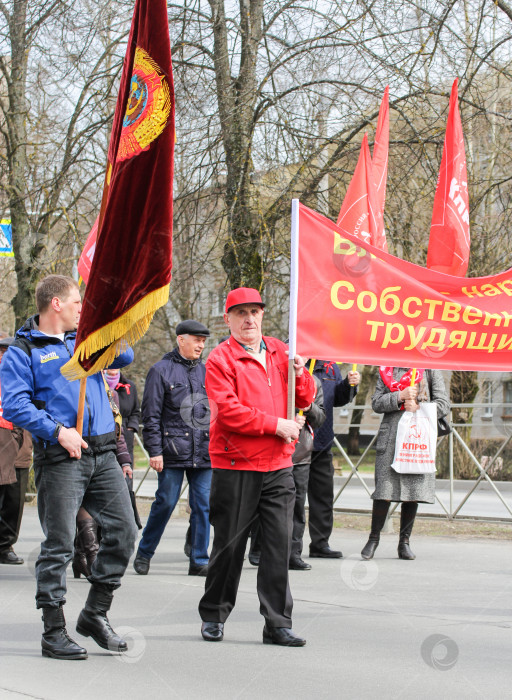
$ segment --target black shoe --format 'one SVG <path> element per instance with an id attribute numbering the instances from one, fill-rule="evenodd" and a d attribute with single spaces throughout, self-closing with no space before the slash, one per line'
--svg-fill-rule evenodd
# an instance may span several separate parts
<path id="1" fill-rule="evenodd" d="M 150 560 L 137 553 L 133 563 L 133 567 L 137 574 L 142 575 L 147 575 L 149 571 L 150 565 Z"/>
<path id="2" fill-rule="evenodd" d="M 361 556 L 363 560 L 368 560 L 372 559 L 377 548 L 379 544 L 379 540 L 375 540 L 370 538 L 365 546 L 361 552 Z"/>
<path id="3" fill-rule="evenodd" d="M 224 632 L 224 623 L 218 622 L 203 622 L 201 628 L 201 633 L 204 640 L 212 642 L 221 641 L 223 640 Z"/>
<path id="4" fill-rule="evenodd" d="M 277 627 L 268 627 L 266 623 L 263 630 L 263 644 L 272 644 L 285 646 L 300 647 L 306 645 L 306 640 L 297 636 L 291 628 Z"/>
<path id="5" fill-rule="evenodd" d="M 91 637 L 101 648 L 116 652 L 124 652 L 128 650 L 127 642 L 123 639 L 113 630 L 107 617 L 107 613 L 110 608 L 113 597 L 113 588 L 107 584 L 93 583 L 90 590 L 85 606 L 79 616 L 76 627 L 77 632 L 86 637 Z"/>
<path id="6" fill-rule="evenodd" d="M 0 564 L 17 565 L 23 564 L 24 560 L 15 553 L 12 549 L 6 551 L 0 552 Z"/>
<path id="7" fill-rule="evenodd" d="M 289 570 L 309 570 L 312 568 L 310 564 L 305 562 L 299 557 L 295 557 L 290 559 L 289 564 Z"/>
<path id="8" fill-rule="evenodd" d="M 207 573 L 208 565 L 202 565 L 204 566 L 190 564 L 189 566 L 188 575 L 191 576 L 199 576 L 206 577 Z"/>
<path id="9" fill-rule="evenodd" d="M 42 652 L 42 656 L 64 660 L 83 660 L 88 658 L 87 651 L 72 640 L 67 633 L 62 607 L 54 608 L 42 608 L 44 627 L 44 631 L 41 642 Z"/>
<path id="10" fill-rule="evenodd" d="M 342 558 L 342 552 L 338 550 L 333 550 L 328 546 L 316 549 L 310 547 L 310 551 L 309 556 L 315 558 Z"/>
<path id="11" fill-rule="evenodd" d="M 259 552 L 255 552 L 251 553 L 251 551 L 248 556 L 249 561 L 253 566 L 258 567 L 260 563 L 260 554 Z"/>
<path id="12" fill-rule="evenodd" d="M 412 551 L 409 545 L 409 542 L 401 541 L 398 546 L 398 558 L 405 560 L 415 560 L 416 556 Z"/>

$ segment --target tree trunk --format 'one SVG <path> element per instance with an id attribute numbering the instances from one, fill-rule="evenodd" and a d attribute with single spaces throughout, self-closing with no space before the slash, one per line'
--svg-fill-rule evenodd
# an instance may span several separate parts
<path id="1" fill-rule="evenodd" d="M 8 109 L 5 114 L 7 129 L 7 144 L 8 178 L 7 190 L 12 226 L 13 244 L 18 290 L 11 303 L 14 310 L 17 329 L 33 311 L 35 281 L 34 274 L 34 256 L 31 243 L 29 214 L 26 205 L 27 147 L 27 125 L 28 107 L 26 96 L 26 83 L 29 48 L 25 35 L 26 28 L 28 0 L 16 0 L 13 4 L 13 11 L 9 21 L 9 26 L 11 49 L 10 66 L 1 63 L 8 90 Z"/>
<path id="2" fill-rule="evenodd" d="M 261 289 L 263 277 L 260 249 L 260 236 L 259 227 L 253 216 L 253 212 L 258 210 L 256 199 L 257 194 L 250 181 L 252 166 L 251 149 L 253 130 L 254 107 L 258 96 L 256 69 L 257 54 L 263 28 L 263 0 L 240 0 L 241 46 L 239 73 L 236 78 L 232 77 L 232 67 L 230 63 L 224 0 L 210 0 L 215 44 L 214 59 L 218 103 L 227 174 L 226 179 L 227 232 L 222 259 L 222 263 L 231 287 L 249 286 Z"/>

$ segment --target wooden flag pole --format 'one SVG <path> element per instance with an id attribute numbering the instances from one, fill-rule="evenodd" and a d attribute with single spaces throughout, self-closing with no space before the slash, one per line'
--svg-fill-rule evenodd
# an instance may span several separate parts
<path id="1" fill-rule="evenodd" d="M 413 368 L 411 378 L 411 387 L 415 385 L 417 370 L 416 368 Z"/>
<path id="2" fill-rule="evenodd" d="M 83 423 L 85 403 L 86 391 L 86 387 L 87 377 L 83 377 L 85 378 L 80 379 L 80 387 L 78 408 L 77 417 L 76 429 L 82 438 L 83 430 Z"/>

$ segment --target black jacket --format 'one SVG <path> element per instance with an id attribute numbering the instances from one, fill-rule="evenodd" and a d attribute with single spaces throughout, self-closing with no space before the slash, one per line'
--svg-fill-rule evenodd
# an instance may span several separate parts
<path id="1" fill-rule="evenodd" d="M 318 377 L 313 376 L 317 389 L 317 393 L 309 411 L 304 414 L 306 417 L 306 422 L 300 432 L 299 439 L 296 445 L 294 454 L 292 456 L 292 464 L 311 464 L 313 448 L 313 440 L 317 430 L 322 426 L 326 418 L 324 407 L 322 383 Z"/>
<path id="2" fill-rule="evenodd" d="M 164 467 L 189 468 L 207 468 L 211 467 L 208 449 L 210 411 L 205 389 L 205 367 L 200 360 L 192 361 L 184 359 L 176 348 L 150 369 L 146 381 L 142 404 L 143 438 L 145 447 L 151 457 L 163 455 Z"/>
<path id="3" fill-rule="evenodd" d="M 133 454 L 134 432 L 139 432 L 140 418 L 141 414 L 139 401 L 135 384 L 121 372 L 119 382 L 115 388 L 119 401 L 119 407 L 121 412 L 123 427 L 125 435 L 127 447 L 133 462 Z"/>
<path id="4" fill-rule="evenodd" d="M 351 388 L 347 379 L 342 377 L 339 366 L 335 363 L 319 360 L 317 360 L 314 368 L 313 375 L 321 381 L 323 392 L 324 407 L 326 419 L 322 426 L 315 432 L 314 445 L 314 451 L 327 450 L 331 448 L 334 439 L 333 418 L 333 411 L 334 407 L 340 407 L 350 402 Z M 357 394 L 357 387 L 354 387 L 353 395 Z"/>

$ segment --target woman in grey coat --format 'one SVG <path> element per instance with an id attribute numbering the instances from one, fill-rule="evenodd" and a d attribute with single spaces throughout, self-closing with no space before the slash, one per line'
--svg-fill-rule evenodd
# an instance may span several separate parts
<path id="1" fill-rule="evenodd" d="M 384 414 L 378 433 L 376 445 L 375 483 L 376 487 L 372 496 L 373 502 L 371 532 L 367 543 L 361 553 L 362 559 L 371 559 L 379 543 L 381 531 L 386 519 L 391 502 L 402 502 L 398 554 L 401 559 L 416 559 L 410 547 L 409 542 L 419 502 L 434 503 L 435 497 L 435 474 L 398 474 L 391 466 L 394 459 L 397 427 L 404 410 L 415 412 L 420 401 L 431 401 L 436 403 L 438 419 L 445 416 L 450 412 L 450 405 L 442 374 L 439 370 L 418 370 L 419 383 L 411 386 L 411 370 L 403 368 L 380 367 L 380 375 L 372 401 L 372 407 L 375 412 Z"/>

